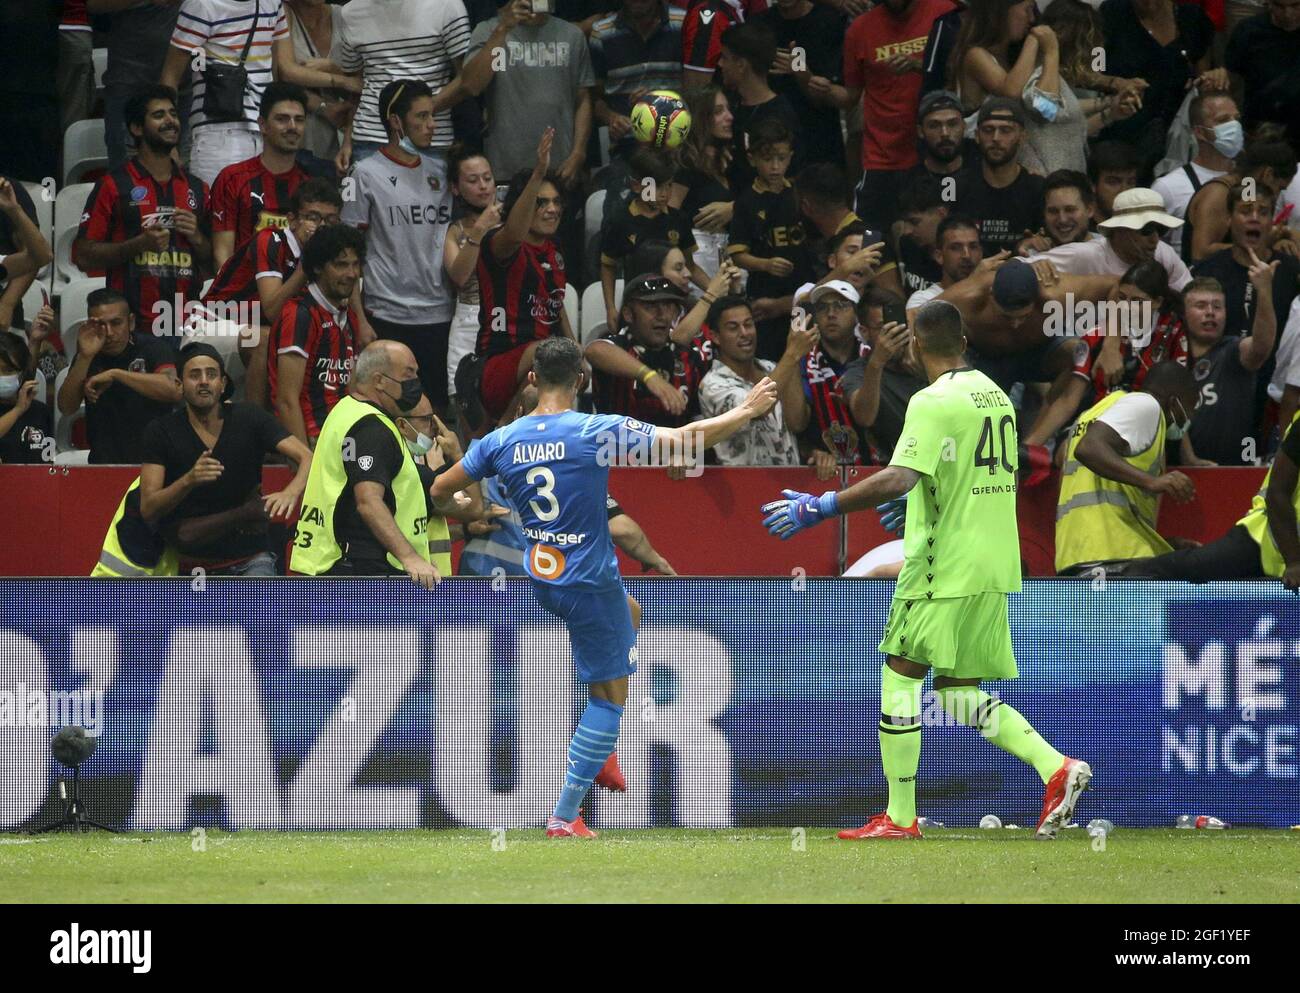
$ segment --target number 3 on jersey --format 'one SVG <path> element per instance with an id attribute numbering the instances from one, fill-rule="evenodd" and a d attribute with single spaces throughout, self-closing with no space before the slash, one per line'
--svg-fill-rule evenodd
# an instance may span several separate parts
<path id="1" fill-rule="evenodd" d="M 526 476 L 526 480 L 529 484 L 538 486 L 536 499 L 529 501 L 529 506 L 541 521 L 548 522 L 553 521 L 560 515 L 560 506 L 554 494 L 555 478 L 551 469 L 539 466 L 529 470 Z M 545 501 L 545 505 L 539 504 L 538 500 Z"/>

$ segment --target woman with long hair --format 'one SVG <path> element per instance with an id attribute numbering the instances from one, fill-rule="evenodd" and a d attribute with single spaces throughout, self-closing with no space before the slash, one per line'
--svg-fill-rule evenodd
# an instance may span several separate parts
<path id="1" fill-rule="evenodd" d="M 1021 150 L 1020 163 L 1031 171 L 1044 174 L 1060 169 L 1083 171 L 1086 167 L 1087 119 L 1068 83 L 1060 75 L 1060 45 L 1054 30 L 1044 25 L 1035 26 L 1036 0 L 972 0 L 955 44 L 950 65 L 952 87 L 959 96 L 966 114 L 975 113 L 987 96 L 994 95 L 1022 101 L 1028 112 L 1025 143 Z M 1018 55 L 1011 56 L 1018 45 Z"/>
<path id="2" fill-rule="evenodd" d="M 306 69 L 317 70 L 330 67 L 335 42 L 341 35 L 339 28 L 342 7 L 329 5 L 325 0 L 285 0 L 285 11 L 296 61 Z M 339 149 L 341 131 L 355 111 L 357 101 L 343 89 L 308 89 L 307 121 L 302 146 L 319 159 L 332 163 Z"/>
<path id="3" fill-rule="evenodd" d="M 479 328 L 479 290 L 476 272 L 483 236 L 501 223 L 500 207 L 496 200 L 496 185 L 491 165 L 481 152 L 454 145 L 449 154 L 448 172 L 459 215 L 451 222 L 444 243 L 444 267 L 456 289 L 456 304 L 450 328 L 447 367 L 449 395 L 455 396 L 455 375 L 461 359 L 474 351 Z"/>
<path id="4" fill-rule="evenodd" d="M 1141 105 L 1140 95 L 1149 85 L 1143 79 L 1127 79 L 1098 72 L 1091 68 L 1095 53 L 1102 48 L 1104 39 L 1099 16 L 1094 8 L 1081 0 L 1054 0 L 1040 18 L 1040 23 L 1052 29 L 1057 36 L 1060 53 L 1059 70 L 1063 79 L 1072 88 L 1087 119 L 1087 134 L 1091 137 L 1113 121 L 1126 119 L 1134 114 Z"/>
<path id="5" fill-rule="evenodd" d="M 715 276 L 725 255 L 728 229 L 732 215 L 734 194 L 727 179 L 733 138 L 733 117 L 726 94 L 717 85 L 709 85 L 687 93 L 685 98 L 692 121 L 692 128 L 679 153 L 679 167 L 674 183 L 672 206 L 682 208 L 691 219 L 696 245 L 694 260 L 708 276 Z"/>

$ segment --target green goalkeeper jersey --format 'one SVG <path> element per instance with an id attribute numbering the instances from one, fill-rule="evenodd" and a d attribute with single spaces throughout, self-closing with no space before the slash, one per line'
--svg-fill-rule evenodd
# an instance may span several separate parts
<path id="1" fill-rule="evenodd" d="M 895 589 L 896 599 L 951 598 L 990 592 L 1018 592 L 1021 588 L 1020 548 L 1016 514 L 1018 443 L 1015 412 L 1006 393 L 984 374 L 970 368 L 946 373 L 912 397 L 891 464 L 912 469 L 922 477 L 908 495 L 904 541 L 905 562 Z"/>

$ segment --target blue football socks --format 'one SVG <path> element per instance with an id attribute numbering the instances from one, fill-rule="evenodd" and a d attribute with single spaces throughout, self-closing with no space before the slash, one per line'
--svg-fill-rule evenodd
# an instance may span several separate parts
<path id="1" fill-rule="evenodd" d="M 570 741 L 567 773 L 563 789 L 554 810 L 554 816 L 566 822 L 573 821 L 578 815 L 580 805 L 590 788 L 595 777 L 615 749 L 623 707 L 602 699 L 591 698 Z"/>

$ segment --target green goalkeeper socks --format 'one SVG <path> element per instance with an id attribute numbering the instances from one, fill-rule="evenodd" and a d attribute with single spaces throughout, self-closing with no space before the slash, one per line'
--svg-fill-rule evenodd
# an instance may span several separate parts
<path id="1" fill-rule="evenodd" d="M 879 736 L 883 768 L 888 784 L 888 814 L 893 823 L 901 827 L 909 827 L 916 822 L 916 779 L 921 748 L 921 693 L 924 680 L 906 677 L 894 671 L 887 664 L 882 667 L 881 700 L 881 718 Z"/>
<path id="2" fill-rule="evenodd" d="M 975 686 L 949 686 L 938 691 L 943 708 L 961 723 L 978 729 L 984 737 L 1000 748 L 1034 767 L 1045 784 L 1061 766 L 1065 757 L 1042 738 L 1018 711 Z"/>

